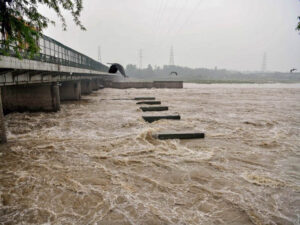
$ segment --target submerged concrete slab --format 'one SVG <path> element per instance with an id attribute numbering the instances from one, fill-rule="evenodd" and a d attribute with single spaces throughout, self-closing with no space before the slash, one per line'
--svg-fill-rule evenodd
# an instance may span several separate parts
<path id="1" fill-rule="evenodd" d="M 161 103 L 161 101 L 143 101 L 135 103 L 138 104 L 142 104 L 155 105 L 160 105 Z"/>
<path id="2" fill-rule="evenodd" d="M 152 106 L 150 107 L 140 107 L 140 108 L 143 112 L 152 111 L 167 111 L 168 109 L 168 107 L 166 106 Z"/>
<path id="3" fill-rule="evenodd" d="M 135 100 L 155 100 L 155 97 L 137 97 L 135 98 L 133 99 Z"/>
<path id="4" fill-rule="evenodd" d="M 181 119 L 180 115 L 167 115 L 165 116 L 143 116 L 143 119 L 148 122 L 151 123 L 155 121 L 164 119 L 173 120 L 179 120 Z"/>
<path id="5" fill-rule="evenodd" d="M 194 132 L 189 132 L 179 133 L 176 132 L 172 133 L 161 133 L 153 135 L 156 139 L 157 138 L 161 140 L 172 139 L 196 139 L 205 138 L 205 134 L 204 133 Z"/>

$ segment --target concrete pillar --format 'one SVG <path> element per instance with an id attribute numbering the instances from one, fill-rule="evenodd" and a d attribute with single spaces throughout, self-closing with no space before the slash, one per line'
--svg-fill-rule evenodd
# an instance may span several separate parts
<path id="1" fill-rule="evenodd" d="M 81 82 L 79 81 L 65 81 L 67 82 L 62 82 L 61 86 L 59 88 L 60 99 L 61 101 L 68 100 L 80 100 L 81 96 Z"/>
<path id="2" fill-rule="evenodd" d="M 112 83 L 114 82 L 105 80 L 104 82 L 103 80 L 103 85 L 104 87 L 108 87 L 108 88 L 112 87 Z"/>
<path id="3" fill-rule="evenodd" d="M 5 143 L 7 142 L 6 133 L 5 125 L 4 120 L 3 110 L 2 107 L 1 92 L 1 87 L 0 90 L 0 144 Z"/>
<path id="4" fill-rule="evenodd" d="M 98 79 L 92 79 L 91 81 L 92 89 L 93 91 L 97 91 L 99 88 Z"/>
<path id="5" fill-rule="evenodd" d="M 50 84 L 19 85 L 15 85 L 2 87 L 2 98 L 3 110 L 5 114 L 10 112 L 39 111 L 44 111 L 55 112 L 60 109 L 60 103 L 59 88 L 57 84 Z"/>
<path id="6" fill-rule="evenodd" d="M 97 78 L 98 87 L 99 89 L 103 89 L 104 87 L 104 83 L 102 79 L 101 78 Z"/>
<path id="7" fill-rule="evenodd" d="M 92 92 L 92 84 L 91 80 L 87 79 L 83 80 L 81 80 L 81 94 L 91 94 Z"/>

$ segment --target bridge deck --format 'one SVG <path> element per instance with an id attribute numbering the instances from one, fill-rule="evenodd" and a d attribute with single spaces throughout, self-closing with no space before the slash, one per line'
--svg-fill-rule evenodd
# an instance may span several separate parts
<path id="1" fill-rule="evenodd" d="M 71 80 L 76 80 L 98 78 L 104 78 L 104 79 L 116 77 L 116 75 L 101 71 L 75 67 L 68 66 L 26 59 L 19 60 L 18 58 L 6 56 L 0 56 L 0 86 L 22 84 L 40 83 L 51 82 L 55 82 Z"/>

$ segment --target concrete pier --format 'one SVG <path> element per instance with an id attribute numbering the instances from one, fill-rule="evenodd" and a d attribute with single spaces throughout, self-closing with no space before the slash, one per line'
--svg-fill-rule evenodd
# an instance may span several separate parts
<path id="1" fill-rule="evenodd" d="M 83 79 L 85 80 L 81 80 L 81 94 L 83 94 L 87 95 L 91 93 L 92 93 L 92 81 L 89 79 Z"/>
<path id="2" fill-rule="evenodd" d="M 61 101 L 68 100 L 80 100 L 81 96 L 81 82 L 79 81 L 65 81 L 67 82 L 62 82 L 60 88 L 59 86 L 60 98 Z"/>
<path id="3" fill-rule="evenodd" d="M 60 103 L 59 88 L 57 83 L 47 83 L 49 84 L 27 85 L 15 85 L 2 87 L 2 101 L 3 111 L 5 114 L 11 112 L 38 111 L 44 111 L 55 112 L 60 109 Z"/>
<path id="4" fill-rule="evenodd" d="M 5 143 L 7 142 L 6 133 L 5 125 L 4 121 L 4 117 L 2 107 L 1 91 L 1 87 L 0 90 L 0 144 Z"/>
<path id="5" fill-rule="evenodd" d="M 99 84 L 100 86 L 98 79 L 92 79 L 91 82 L 92 90 L 95 91 L 99 90 Z"/>

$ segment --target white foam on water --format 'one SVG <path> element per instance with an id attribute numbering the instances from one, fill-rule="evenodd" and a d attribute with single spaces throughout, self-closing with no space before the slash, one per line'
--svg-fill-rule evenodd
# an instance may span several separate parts
<path id="1" fill-rule="evenodd" d="M 300 91 L 300 84 L 184 84 L 184 89 L 131 89 L 127 90 L 105 89 L 84 97 L 81 101 L 62 104 L 60 113 L 15 113 L 5 116 L 9 143 L 1 148 L 0 163 L 0 223 L 27 224 L 205 224 L 299 224 L 299 205 L 300 139 L 299 127 Z M 138 96 L 154 96 L 170 109 L 163 114 L 181 114 L 181 120 L 163 120 L 150 123 L 144 122 L 141 116 L 154 114 L 141 112 L 135 101 L 109 100 L 116 98 L 133 98 Z M 183 131 L 192 130 L 205 131 L 206 138 L 197 140 L 159 140 L 154 138 L 153 134 L 167 130 Z"/>

